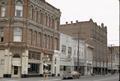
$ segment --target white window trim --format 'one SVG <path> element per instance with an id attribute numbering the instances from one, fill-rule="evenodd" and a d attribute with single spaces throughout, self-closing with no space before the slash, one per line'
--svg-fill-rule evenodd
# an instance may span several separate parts
<path id="1" fill-rule="evenodd" d="M 23 5 L 15 5 L 15 16 L 18 17 L 22 17 L 23 15 Z M 17 11 L 19 10 L 20 12 L 20 16 L 17 15 Z"/>

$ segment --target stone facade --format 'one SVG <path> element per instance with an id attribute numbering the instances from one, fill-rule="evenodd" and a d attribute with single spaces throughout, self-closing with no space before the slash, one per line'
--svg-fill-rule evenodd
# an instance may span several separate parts
<path id="1" fill-rule="evenodd" d="M 97 25 L 97 24 L 95 21 L 94 23 L 92 19 L 88 20 L 90 21 L 84 21 L 80 22 L 76 21 L 74 24 L 72 20 L 71 23 L 66 22 L 66 24 L 62 24 L 60 27 L 60 31 L 65 34 L 69 35 L 75 38 L 79 38 L 79 39 L 83 40 L 90 45 L 93 45 L 91 46 L 95 47 L 93 53 L 93 72 L 97 74 L 103 74 L 107 72 L 107 28 L 102 22 L 101 26 Z"/>
<path id="2" fill-rule="evenodd" d="M 60 10 L 54 7 L 48 3 L 44 0 L 0 0 L 0 77 L 16 77 L 35 76 L 35 75 L 38 76 L 43 75 L 44 71 L 43 69 L 47 68 L 49 72 L 49 74 L 53 74 L 54 76 L 53 65 L 53 60 L 54 50 L 59 50 L 59 39 L 60 41 L 59 34 L 59 30 L 60 18 L 61 14 Z M 45 67 L 44 64 L 47 64 L 48 67 Z"/>

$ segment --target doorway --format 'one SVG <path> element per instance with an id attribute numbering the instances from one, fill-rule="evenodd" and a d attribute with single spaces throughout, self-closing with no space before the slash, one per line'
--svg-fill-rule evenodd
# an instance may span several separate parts
<path id="1" fill-rule="evenodd" d="M 12 69 L 13 67 L 12 73 L 12 77 L 20 77 L 20 67 L 18 66 L 13 66 Z"/>

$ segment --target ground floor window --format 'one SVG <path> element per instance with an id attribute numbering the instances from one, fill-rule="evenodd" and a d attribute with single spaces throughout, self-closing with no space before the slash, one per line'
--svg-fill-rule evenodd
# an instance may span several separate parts
<path id="1" fill-rule="evenodd" d="M 31 74 L 37 73 L 38 75 L 39 71 L 39 64 L 31 63 L 29 63 L 28 73 Z"/>

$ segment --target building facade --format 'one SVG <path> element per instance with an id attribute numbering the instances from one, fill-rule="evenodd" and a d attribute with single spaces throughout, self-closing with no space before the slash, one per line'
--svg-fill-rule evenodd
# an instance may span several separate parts
<path id="1" fill-rule="evenodd" d="M 64 34 L 61 33 L 60 36 L 60 57 L 59 55 L 60 59 L 60 71 L 61 77 L 65 72 L 68 73 L 74 71 L 74 62 L 73 58 L 74 54 L 74 49 L 75 43 L 72 37 L 68 35 Z"/>
<path id="2" fill-rule="evenodd" d="M 118 73 L 120 65 L 119 64 L 119 57 L 120 53 L 119 52 L 120 46 L 109 46 L 108 49 L 108 67 L 109 73 Z"/>
<path id="3" fill-rule="evenodd" d="M 44 0 L 0 0 L 0 77 L 16 77 L 35 76 L 42 76 L 46 69 L 49 74 L 55 74 L 54 67 L 54 61 L 53 56 L 55 52 L 53 51 L 55 50 L 59 50 L 59 39 L 60 41 L 59 35 L 59 31 L 60 17 L 61 13 L 60 10 L 54 7 L 48 3 Z"/>
<path id="4" fill-rule="evenodd" d="M 92 19 L 88 20 L 90 21 L 84 21 L 80 22 L 76 21 L 74 24 L 72 20 L 71 23 L 66 22 L 66 24 L 62 24 L 60 27 L 60 31 L 65 34 L 69 35 L 75 38 L 77 38 L 83 40 L 88 44 L 94 47 L 93 56 L 93 72 L 96 74 L 105 74 L 107 71 L 107 28 L 102 22 L 101 26 L 97 25 L 97 24 L 95 21 L 94 23 Z"/>
<path id="5" fill-rule="evenodd" d="M 91 69 L 93 69 L 92 64 L 93 66 L 92 62 L 93 58 L 93 49 L 95 49 L 84 41 L 83 40 L 79 40 L 79 42 L 78 44 L 78 40 L 77 40 L 71 36 L 61 33 L 60 36 L 60 72 L 61 76 L 64 72 L 68 72 L 66 73 L 74 71 L 78 71 L 78 67 L 79 67 L 79 71 L 81 74 L 82 75 L 89 75 L 91 74 L 93 70 Z M 79 49 L 79 54 L 78 52 Z"/>

